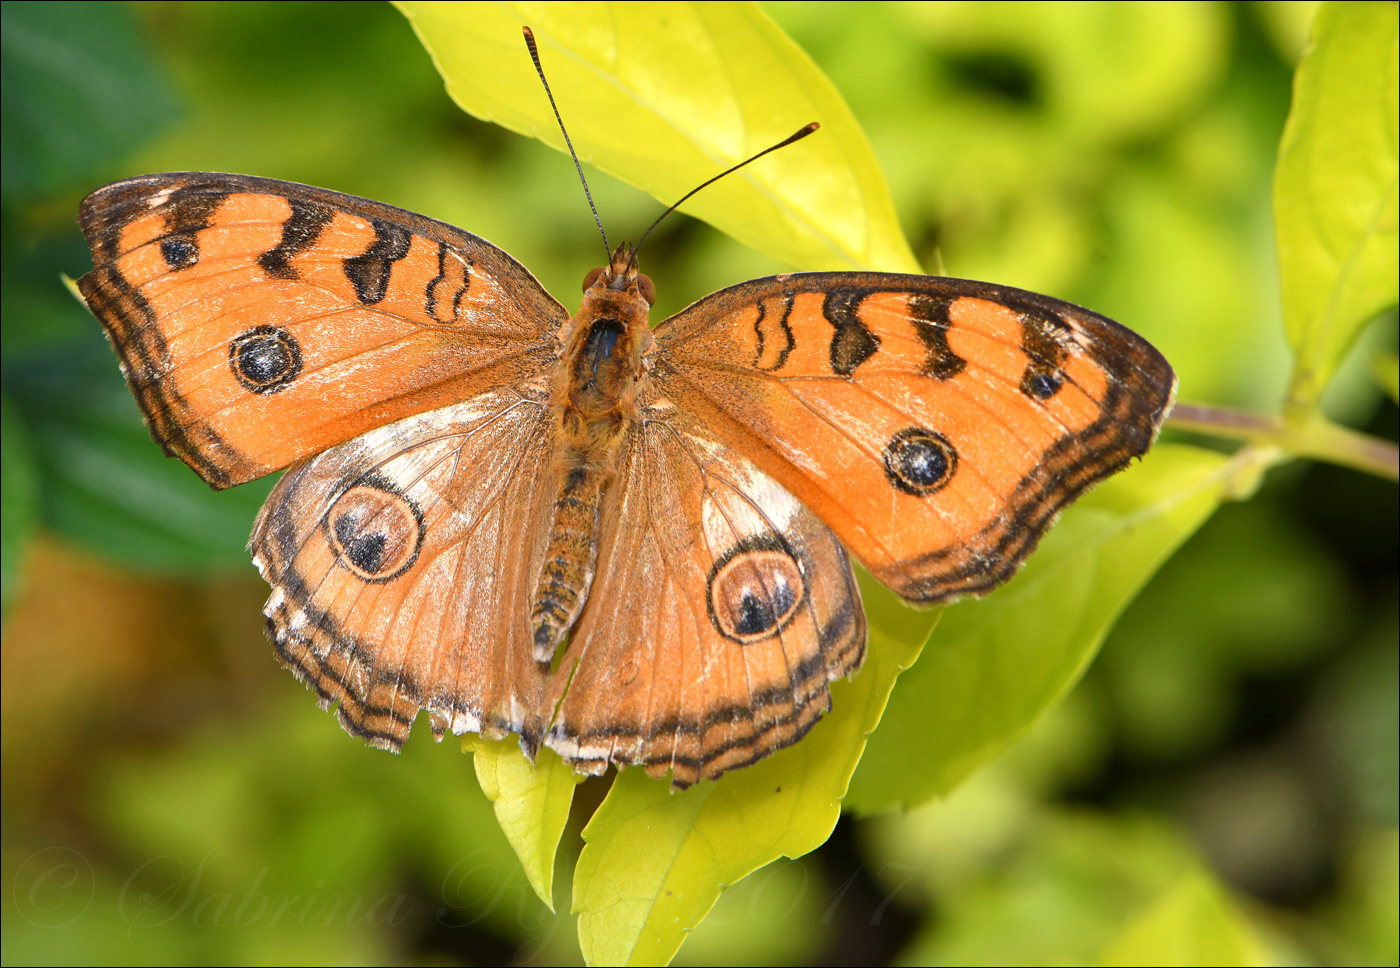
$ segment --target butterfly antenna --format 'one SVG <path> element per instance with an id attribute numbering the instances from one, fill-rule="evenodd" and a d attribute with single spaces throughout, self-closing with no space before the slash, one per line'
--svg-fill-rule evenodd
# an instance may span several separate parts
<path id="1" fill-rule="evenodd" d="M 568 135 L 543 70 L 532 30 L 527 26 L 522 26 L 523 34 L 533 62 L 545 90 L 584 189 L 587 200 L 603 239 L 609 262 L 611 259 L 611 249 L 597 209 L 581 168 L 580 162 Z"/>
<path id="2" fill-rule="evenodd" d="M 674 211 L 683 203 L 702 189 L 758 159 L 772 152 L 801 140 L 819 129 L 820 123 L 815 121 L 808 124 L 784 140 L 769 147 L 721 173 L 709 179 L 687 193 L 663 212 L 643 233 L 636 246 L 638 250 L 645 240 L 661 221 Z"/>

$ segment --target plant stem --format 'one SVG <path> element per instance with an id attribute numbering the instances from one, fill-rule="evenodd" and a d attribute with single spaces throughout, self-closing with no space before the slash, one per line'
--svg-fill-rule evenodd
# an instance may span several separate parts
<path id="1" fill-rule="evenodd" d="M 1301 420 L 1287 420 L 1223 408 L 1179 403 L 1167 419 L 1171 426 L 1224 438 L 1243 440 L 1254 444 L 1275 446 L 1291 456 L 1323 460 L 1394 480 L 1400 479 L 1400 450 L 1397 445 L 1332 423 L 1314 411 Z"/>

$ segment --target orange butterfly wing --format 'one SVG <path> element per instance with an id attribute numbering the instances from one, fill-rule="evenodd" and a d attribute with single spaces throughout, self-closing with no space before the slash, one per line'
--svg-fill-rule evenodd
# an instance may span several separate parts
<path id="1" fill-rule="evenodd" d="M 589 601 L 552 683 L 546 708 L 556 708 L 545 742 L 585 772 L 601 773 L 608 763 L 641 764 L 655 777 L 672 770 L 674 784 L 681 787 L 748 764 L 800 739 L 830 707 L 829 681 L 855 671 L 864 655 L 866 627 L 857 586 L 845 553 L 835 536 L 787 491 L 693 418 L 653 392 L 640 400 L 641 422 L 630 434 L 603 516 L 596 577 Z"/>
<path id="2" fill-rule="evenodd" d="M 911 601 L 938 602 L 987 591 L 1014 572 L 1061 509 L 1088 487 L 1122 468 L 1151 445 L 1176 385 L 1169 365 L 1147 342 L 1109 319 L 1064 302 L 1006 287 L 951 279 L 871 273 L 810 273 L 761 279 L 715 293 L 658 326 L 651 379 L 676 404 L 702 418 L 821 517 L 874 576 Z"/>
<path id="3" fill-rule="evenodd" d="M 338 702 L 338 715 L 346 730 L 384 748 L 399 749 L 421 707 L 433 712 L 434 732 L 519 732 L 535 748 L 545 723 L 539 710 L 550 668 L 533 660 L 528 622 L 529 595 L 544 549 L 553 469 L 547 387 L 542 379 L 500 389 L 366 433 L 288 469 L 259 515 L 250 544 L 255 563 L 274 590 L 265 610 L 281 661 L 319 694 L 323 706 Z"/>
<path id="4" fill-rule="evenodd" d="M 542 371 L 557 357 L 557 331 L 569 315 L 524 268 L 496 247 L 457 228 L 373 201 L 276 180 L 214 173 L 174 173 L 139 177 L 104 187 L 83 200 L 79 221 L 93 252 L 95 267 L 78 285 L 106 330 L 153 435 L 170 453 L 185 460 L 213 486 L 222 488 L 257 478 L 376 427 Z"/>

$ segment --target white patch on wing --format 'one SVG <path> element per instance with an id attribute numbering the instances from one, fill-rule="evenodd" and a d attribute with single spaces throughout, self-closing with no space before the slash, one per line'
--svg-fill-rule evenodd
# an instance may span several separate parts
<path id="1" fill-rule="evenodd" d="M 480 718 L 474 714 L 463 710 L 452 710 L 449 728 L 454 735 L 461 735 L 468 732 L 478 733 L 481 731 L 482 723 Z"/>
<path id="2" fill-rule="evenodd" d="M 463 437 L 478 432 L 494 433 L 501 424 L 522 426 L 538 416 L 542 403 L 509 389 L 485 393 L 462 402 L 406 418 L 368 432 L 338 449 L 346 466 L 378 465 L 376 469 L 406 491 L 434 477 L 449 476 L 458 468 L 453 458 Z M 433 495 L 413 494 L 414 499 L 422 501 Z M 358 447 L 358 454 L 346 449 Z"/>
<path id="3" fill-rule="evenodd" d="M 750 498 L 762 508 L 768 520 L 782 533 L 788 532 L 794 519 L 803 510 L 800 502 L 775 480 L 751 465 L 751 476 L 744 488 Z"/>
<path id="4" fill-rule="evenodd" d="M 801 504 L 775 480 L 759 470 L 755 466 L 731 453 L 728 457 L 728 468 L 712 468 L 711 486 L 702 502 L 702 522 L 709 547 L 719 553 L 731 546 L 736 538 L 775 533 L 782 535 L 790 533 L 793 520 L 802 510 Z"/>
<path id="5" fill-rule="evenodd" d="M 588 768 L 594 763 L 601 763 L 605 768 L 613 750 L 612 745 L 580 745 L 576 740 L 551 734 L 545 743 L 563 758 L 570 761 L 584 761 L 572 764 L 582 772 L 595 772 Z M 595 771 L 601 773 L 602 769 Z"/>

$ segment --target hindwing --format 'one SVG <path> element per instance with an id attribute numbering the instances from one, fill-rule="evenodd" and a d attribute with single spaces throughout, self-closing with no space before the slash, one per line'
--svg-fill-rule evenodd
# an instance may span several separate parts
<path id="1" fill-rule="evenodd" d="M 673 784 L 681 787 L 748 764 L 800 739 L 830 707 L 829 681 L 856 671 L 864 655 L 867 628 L 854 575 L 837 537 L 783 487 L 696 420 L 654 393 L 641 401 L 641 421 L 631 433 L 603 516 L 596 578 L 586 607 L 550 689 L 550 707 L 556 709 L 545 742 L 585 772 L 600 773 L 609 763 L 642 765 L 654 776 L 671 773 Z"/>
<path id="2" fill-rule="evenodd" d="M 295 465 L 286 472 L 259 515 L 250 544 L 256 566 L 274 590 L 266 608 L 270 633 L 282 662 L 318 692 L 323 706 L 335 703 L 346 730 L 384 748 L 399 749 L 421 707 L 432 711 L 434 732 L 520 733 L 529 748 L 537 747 L 542 726 L 540 705 L 550 668 L 533 660 L 527 624 L 529 596 L 547 535 L 553 468 L 546 389 L 542 381 L 488 392 L 454 405 L 395 422 Z"/>

